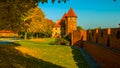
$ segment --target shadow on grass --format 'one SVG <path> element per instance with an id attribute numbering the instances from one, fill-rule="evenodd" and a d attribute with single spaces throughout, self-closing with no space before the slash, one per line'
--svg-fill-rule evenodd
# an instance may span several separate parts
<path id="1" fill-rule="evenodd" d="M 15 43 L 11 42 L 13 43 L 5 44 L 0 44 L 0 68 L 63 68 L 65 67 L 59 66 L 50 62 L 45 61 L 41 59 L 36 58 L 26 54 L 24 54 L 14 48 L 17 46 L 20 46 L 20 44 Z"/>
<path id="2" fill-rule="evenodd" d="M 74 60 L 75 61 L 77 66 L 79 67 L 77 68 L 89 68 L 89 66 L 85 60 L 81 53 L 78 49 L 72 48 L 72 52 Z"/>

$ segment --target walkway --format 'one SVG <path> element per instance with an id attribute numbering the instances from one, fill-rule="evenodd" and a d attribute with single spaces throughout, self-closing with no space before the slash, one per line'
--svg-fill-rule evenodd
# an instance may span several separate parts
<path id="1" fill-rule="evenodd" d="M 85 59 L 88 63 L 90 67 L 91 68 L 100 68 L 100 66 L 93 60 L 91 56 L 88 55 L 84 49 L 78 47 L 72 46 L 70 47 L 73 48 L 80 50 L 80 51 Z"/>
<path id="2" fill-rule="evenodd" d="M 0 44 L 7 44 L 11 43 L 11 41 L 0 41 Z"/>

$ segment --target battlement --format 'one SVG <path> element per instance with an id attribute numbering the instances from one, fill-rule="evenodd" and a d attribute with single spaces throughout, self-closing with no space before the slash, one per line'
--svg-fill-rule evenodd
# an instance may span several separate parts
<path id="1" fill-rule="evenodd" d="M 110 28 L 106 29 L 99 29 L 91 30 L 87 30 L 87 35 L 86 33 L 87 37 L 86 40 L 87 38 L 87 42 L 88 41 L 97 43 L 103 45 L 113 48 L 118 49 L 120 49 L 120 41 L 119 43 L 120 39 L 120 28 Z"/>
<path id="2" fill-rule="evenodd" d="M 119 60 L 120 56 L 120 28 L 109 28 L 107 29 L 102 29 L 86 30 L 87 31 L 83 30 L 77 31 L 77 30 L 72 32 L 71 39 L 72 46 L 77 46 L 83 48 L 96 62 L 100 64 L 101 68 L 114 68 L 112 67 L 116 68 L 120 66 L 120 62 L 119 64 L 120 58 Z"/>

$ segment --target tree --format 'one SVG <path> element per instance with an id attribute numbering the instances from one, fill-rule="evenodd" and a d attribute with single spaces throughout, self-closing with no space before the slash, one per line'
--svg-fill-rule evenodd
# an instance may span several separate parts
<path id="1" fill-rule="evenodd" d="M 8 29 L 13 30 L 17 32 L 19 32 L 20 28 L 23 23 L 21 23 L 25 20 L 24 19 L 27 15 L 29 10 L 30 10 L 36 7 L 36 5 L 37 7 L 39 2 L 43 3 L 47 3 L 49 1 L 47 0 L 0 0 L 0 28 L 3 29 Z M 51 0 L 53 4 L 55 1 L 58 1 L 58 3 L 62 2 L 66 2 L 66 0 Z"/>
<path id="2" fill-rule="evenodd" d="M 45 20 L 44 25 L 43 29 L 44 28 L 43 30 L 45 31 L 41 32 L 42 33 L 47 37 L 50 37 L 52 35 L 52 31 L 55 24 L 52 20 L 46 19 Z"/>
<path id="3" fill-rule="evenodd" d="M 116 0 L 112 0 L 115 2 L 116 2 Z"/>
<path id="4" fill-rule="evenodd" d="M 27 17 L 24 18 L 24 22 L 22 22 L 21 30 L 23 30 L 20 32 L 24 32 L 24 37 L 26 40 L 28 32 L 31 36 L 33 39 L 33 35 L 36 35 L 38 38 L 38 34 L 43 34 L 48 37 L 52 34 L 52 29 L 54 25 L 53 21 L 51 20 L 46 19 L 44 14 L 42 10 L 40 8 L 36 7 L 32 9 L 31 9 L 28 13 Z"/>
<path id="5" fill-rule="evenodd" d="M 19 32 L 20 28 L 23 23 L 21 23 L 25 20 L 24 19 L 27 15 L 29 10 L 30 10 L 36 7 L 37 5 L 38 7 L 38 3 L 41 2 L 42 4 L 47 3 L 48 3 L 48 0 L 0 0 L 0 29 L 9 29 L 13 30 L 17 32 Z M 53 3 L 56 1 L 59 3 L 64 2 L 65 4 L 67 0 L 51 0 L 52 4 Z M 115 2 L 118 0 L 113 0 Z"/>
<path id="6" fill-rule="evenodd" d="M 77 26 L 77 30 L 84 30 L 81 26 Z"/>
<path id="7" fill-rule="evenodd" d="M 37 30 L 40 29 L 40 24 L 44 22 L 43 21 L 45 17 L 44 13 L 43 12 L 40 8 L 36 7 L 28 11 L 28 14 L 23 20 L 21 28 L 22 32 L 25 32 L 25 38 L 24 36 L 25 40 L 27 38 L 27 34 L 28 32 L 32 34 L 39 31 Z"/>

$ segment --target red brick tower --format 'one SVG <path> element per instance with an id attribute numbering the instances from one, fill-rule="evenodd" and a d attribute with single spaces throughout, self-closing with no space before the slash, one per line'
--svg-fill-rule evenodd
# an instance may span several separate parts
<path id="1" fill-rule="evenodd" d="M 77 18 L 77 17 L 75 13 L 71 7 L 67 14 L 66 19 L 66 35 L 70 34 L 72 31 L 77 30 L 76 24 Z"/>

